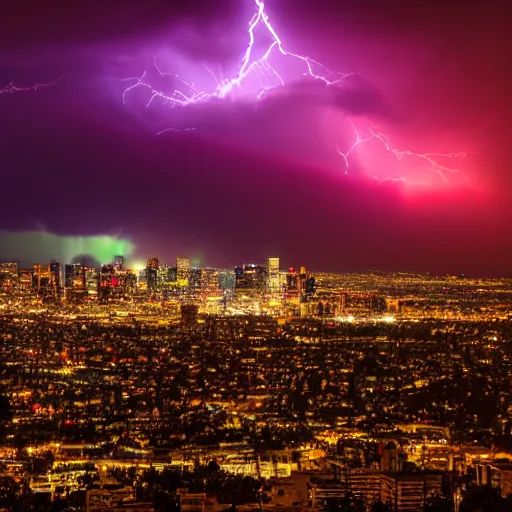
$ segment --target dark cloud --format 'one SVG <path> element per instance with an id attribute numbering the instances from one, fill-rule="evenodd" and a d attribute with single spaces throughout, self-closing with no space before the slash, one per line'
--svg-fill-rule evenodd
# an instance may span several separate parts
<path id="1" fill-rule="evenodd" d="M 374 85 L 365 80 L 360 77 L 354 76 L 348 82 L 346 86 L 338 88 L 334 94 L 334 105 L 344 111 L 351 114 L 358 115 L 367 114 L 387 117 L 391 117 L 391 111 L 390 107 L 386 102 L 381 91 Z"/>
<path id="2" fill-rule="evenodd" d="M 81 255 L 74 256 L 71 261 L 72 264 L 80 264 L 86 267 L 93 268 L 99 268 L 101 263 L 100 261 L 99 261 L 93 256 L 89 254 L 79 254 Z"/>
<path id="3" fill-rule="evenodd" d="M 32 229 L 40 222 L 50 231 L 74 236 L 122 232 L 135 243 L 139 256 L 155 255 L 168 262 L 178 254 L 203 255 L 207 264 L 228 265 L 277 253 L 286 263 L 341 270 L 369 268 L 428 270 L 436 272 L 509 273 L 511 208 L 507 116 L 510 105 L 507 83 L 504 19 L 494 4 L 481 11 L 478 2 L 457 10 L 451 2 L 422 5 L 412 2 L 351 2 L 284 0 L 268 3 L 269 12 L 282 30 L 288 46 L 323 59 L 332 68 L 356 73 L 343 89 L 328 88 L 306 81 L 271 93 L 260 103 L 217 101 L 184 110 L 165 108 L 146 109 L 143 102 L 122 105 L 120 76 L 138 76 L 160 49 L 171 46 L 188 61 L 219 60 L 219 67 L 232 65 L 243 43 L 250 6 L 245 13 L 242 2 L 152 2 L 48 2 L 28 7 L 21 2 L 11 2 L 0 22 L 1 62 L 0 79 L 30 83 L 64 77 L 56 86 L 33 93 L 0 96 L 2 151 L 2 189 L 9 191 L 0 204 L 1 228 L 13 231 Z M 487 155 L 467 168 L 470 187 L 438 187 L 432 190 L 414 190 L 396 181 L 378 182 L 361 176 L 357 168 L 347 177 L 334 147 L 353 141 L 347 116 L 387 123 L 397 147 L 412 147 L 419 151 L 473 151 Z M 154 134 L 163 128 L 199 127 L 199 132 Z M 372 172 L 386 165 L 387 154 L 372 159 Z"/>
<path id="4" fill-rule="evenodd" d="M 237 12 L 235 0 L 223 0 L 223 2 L 213 2 L 202 0 L 187 0 L 187 2 L 170 2 L 163 0 L 150 0 L 143 2 L 136 0 L 116 0 L 106 3 L 99 0 L 70 2 L 63 0 L 52 0 L 42 3 L 21 0 L 4 6 L 5 15 L 0 18 L 0 32 L 2 40 L 26 49 L 43 45 L 104 42 L 143 36 L 148 37 L 165 34 L 176 23 L 186 22 L 199 31 L 211 30 L 211 27 L 219 25 L 219 19 L 231 24 Z M 16 51 L 17 47 L 9 50 Z"/>
<path id="5" fill-rule="evenodd" d="M 284 102 L 303 102 L 334 107 L 348 114 L 356 116 L 365 115 L 384 117 L 389 119 L 393 118 L 392 108 L 386 101 L 382 92 L 378 87 L 358 75 L 354 74 L 345 78 L 336 85 L 330 85 L 322 82 L 310 80 L 302 80 L 282 89 L 277 89 L 275 97 Z"/>

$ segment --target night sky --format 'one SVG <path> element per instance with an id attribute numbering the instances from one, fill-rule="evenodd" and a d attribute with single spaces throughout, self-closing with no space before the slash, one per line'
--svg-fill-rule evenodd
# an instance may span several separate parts
<path id="1" fill-rule="evenodd" d="M 268 256 L 280 256 L 284 265 L 303 265 L 315 270 L 405 270 L 484 275 L 511 275 L 512 252 L 510 50 L 512 44 L 506 2 L 404 1 L 266 0 L 266 9 L 288 50 L 315 58 L 330 69 L 354 73 L 345 89 L 334 89 L 303 79 L 299 70 L 285 86 L 256 102 L 244 97 L 207 102 L 196 107 L 173 108 L 157 100 L 146 109 L 144 92 L 137 91 L 123 104 L 124 78 L 138 76 L 157 58 L 166 72 L 179 64 L 192 77 L 203 63 L 227 75 L 239 65 L 247 44 L 247 24 L 254 11 L 253 0 L 190 0 L 183 2 L 129 0 L 124 2 L 11 2 L 0 16 L 0 90 L 11 82 L 21 85 L 57 81 L 53 86 L 32 91 L 0 94 L 1 174 L 0 231 L 16 232 L 41 230 L 65 236 L 111 235 L 134 242 L 136 259 L 156 256 L 171 264 L 179 254 L 199 259 L 203 265 L 228 267 L 246 261 L 262 261 Z M 396 148 L 435 153 L 466 152 L 468 157 L 449 163 L 460 170 L 443 178 L 409 160 L 400 163 L 375 140 L 356 154 L 348 175 L 335 146 L 351 147 L 354 122 L 380 127 Z M 48 251 L 24 245 L 23 259 L 35 261 Z M 166 128 L 199 127 L 194 131 L 156 133 Z"/>

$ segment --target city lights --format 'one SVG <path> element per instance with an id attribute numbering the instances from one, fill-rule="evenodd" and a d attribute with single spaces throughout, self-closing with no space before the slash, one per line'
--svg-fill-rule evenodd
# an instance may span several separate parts
<path id="1" fill-rule="evenodd" d="M 12 262 L 0 263 L 1 348 L 12 418 L 5 422 L 6 438 L 0 445 L 5 477 L 24 480 L 30 493 L 59 497 L 64 485 L 71 493 L 85 491 L 89 504 L 107 503 L 120 495 L 133 509 L 141 495 L 151 501 L 150 478 L 166 479 L 171 472 L 182 503 L 197 500 L 215 504 L 230 499 L 220 492 L 213 497 L 199 498 L 186 487 L 206 490 L 222 474 L 221 488 L 227 492 L 242 479 L 265 491 L 244 494 L 243 503 L 290 507 L 301 498 L 306 506 L 323 511 L 330 503 L 346 499 L 348 489 L 363 511 L 387 502 L 419 512 L 433 497 L 460 504 L 471 495 L 467 489 L 442 490 L 445 476 L 468 478 L 477 469 L 472 485 L 484 485 L 484 470 L 507 486 L 507 470 L 512 454 L 502 440 L 511 434 L 512 417 L 508 343 L 501 341 L 510 337 L 511 280 L 408 274 L 312 272 L 302 265 L 282 270 L 279 257 L 270 257 L 263 263 L 244 263 L 232 269 L 198 268 L 182 255 L 171 266 L 154 256 L 130 269 L 120 254 L 96 268 L 54 260 L 25 269 Z M 494 484 L 496 499 L 506 500 L 506 491 Z M 87 484 L 89 477 L 100 482 L 100 488 Z M 274 490 L 288 486 L 289 495 Z M 311 474 L 324 476 L 308 481 Z"/>

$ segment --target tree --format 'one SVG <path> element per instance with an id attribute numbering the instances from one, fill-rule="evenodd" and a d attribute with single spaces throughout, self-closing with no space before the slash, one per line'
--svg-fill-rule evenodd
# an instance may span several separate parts
<path id="1" fill-rule="evenodd" d="M 234 512 L 239 504 L 240 505 L 247 503 L 254 503 L 259 501 L 259 491 L 261 487 L 260 482 L 251 477 L 244 477 L 237 475 L 230 475 L 224 474 L 222 480 L 218 481 L 218 487 L 219 503 L 231 503 L 231 508 Z"/>
<path id="2" fill-rule="evenodd" d="M 220 466 L 218 464 L 215 460 L 213 460 L 209 462 L 208 466 L 207 466 L 209 471 L 213 472 L 218 471 L 220 470 Z"/>

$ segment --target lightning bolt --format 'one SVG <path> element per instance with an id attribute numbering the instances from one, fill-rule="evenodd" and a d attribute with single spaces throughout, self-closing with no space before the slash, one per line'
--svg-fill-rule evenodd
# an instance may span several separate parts
<path id="1" fill-rule="evenodd" d="M 370 135 L 363 137 L 359 134 L 358 130 L 354 127 L 356 137 L 355 141 L 347 151 L 342 152 L 338 145 L 336 148 L 339 155 L 343 158 L 345 165 L 345 174 L 347 174 L 350 166 L 349 161 L 350 154 L 360 145 L 373 140 L 380 141 L 386 150 L 395 156 L 399 163 L 402 163 L 404 157 L 408 156 L 414 158 L 427 162 L 432 170 L 437 173 L 446 184 L 450 185 L 446 177 L 446 173 L 457 173 L 462 172 L 457 168 L 453 168 L 445 166 L 437 162 L 434 158 L 447 158 L 451 159 L 467 157 L 467 153 L 463 152 L 441 153 L 417 153 L 410 150 L 401 150 L 392 147 L 388 138 L 382 133 L 369 126 Z M 399 178 L 397 179 L 406 182 L 405 178 Z"/>
<path id="2" fill-rule="evenodd" d="M 0 89 L 0 94 L 12 94 L 21 92 L 36 91 L 42 88 L 47 88 L 52 86 L 56 84 L 62 77 L 55 80 L 50 82 L 36 83 L 32 85 L 25 86 L 16 84 L 15 82 L 11 82 L 4 87 L 5 88 Z"/>
<path id="3" fill-rule="evenodd" d="M 248 23 L 248 43 L 238 70 L 233 77 L 227 79 L 215 73 L 207 66 L 203 65 L 205 69 L 212 78 L 212 89 L 208 92 L 196 87 L 194 82 L 185 79 L 175 73 L 162 71 L 155 59 L 152 70 L 162 77 L 167 77 L 173 82 L 170 92 L 153 87 L 147 69 L 138 77 L 129 77 L 121 80 L 132 82 L 123 92 L 122 97 L 124 104 L 132 91 L 142 88 L 148 90 L 149 98 L 145 107 L 150 107 L 156 99 L 160 99 L 171 107 L 182 107 L 216 98 L 223 99 L 233 95 L 242 90 L 245 81 L 252 75 L 256 78 L 261 88 L 254 94 L 253 100 L 260 100 L 268 91 L 285 86 L 285 79 L 271 63 L 272 55 L 277 54 L 299 62 L 304 66 L 303 76 L 322 82 L 327 86 L 342 86 L 345 79 L 353 74 L 332 71 L 319 62 L 306 56 L 288 51 L 271 23 L 265 8 L 264 0 L 254 0 L 256 11 Z M 370 127 L 368 136 L 362 136 L 354 126 L 355 142 L 344 152 L 338 147 L 335 148 L 344 161 L 344 173 L 348 175 L 350 167 L 349 157 L 358 147 L 372 140 L 378 140 L 388 152 L 392 153 L 400 164 L 406 156 L 426 162 L 432 171 L 438 174 L 447 185 L 446 173 L 460 172 L 459 169 L 447 167 L 437 162 L 435 158 L 462 158 L 468 155 L 461 153 L 438 154 L 432 153 L 416 153 L 412 151 L 393 148 L 386 136 Z M 256 39 L 255 32 L 258 27 L 264 28 L 270 40 L 269 46 L 260 58 L 254 56 Z M 387 179 L 391 181 L 401 181 L 407 183 L 404 177 Z M 170 131 L 186 131 L 170 128 L 159 133 Z"/>
<path id="4" fill-rule="evenodd" d="M 350 167 L 349 158 L 350 154 L 361 144 L 365 142 L 369 141 L 375 138 L 373 134 L 367 137 L 362 138 L 357 129 L 354 127 L 356 138 L 355 142 L 352 145 L 346 152 L 342 152 L 339 148 L 339 146 L 336 147 L 338 153 L 343 159 L 345 163 L 345 174 L 348 174 L 349 168 Z"/>
<path id="5" fill-rule="evenodd" d="M 194 84 L 171 72 L 163 72 L 155 60 L 152 67 L 162 77 L 166 76 L 171 77 L 176 86 L 170 93 L 154 87 L 149 79 L 147 70 L 139 77 L 129 77 L 121 80 L 134 82 L 123 91 L 123 102 L 126 103 L 128 94 L 138 88 L 146 88 L 149 92 L 149 100 L 145 107 L 149 107 L 156 98 L 160 98 L 172 106 L 184 106 L 213 98 L 225 98 L 242 88 L 244 82 L 250 75 L 254 75 L 259 81 L 261 88 L 255 95 L 254 99 L 259 99 L 268 91 L 280 86 L 285 86 L 285 81 L 276 69 L 271 65 L 269 60 L 276 51 L 286 57 L 294 58 L 304 64 L 304 70 L 303 75 L 321 81 L 327 85 L 335 85 L 339 84 L 353 73 L 340 73 L 332 71 L 313 59 L 287 51 L 284 47 L 282 41 L 273 27 L 266 12 L 263 0 L 254 0 L 257 10 L 249 22 L 248 33 L 249 41 L 238 71 L 235 76 L 229 79 L 219 79 L 210 68 L 204 66 L 214 80 L 215 86 L 211 92 L 207 92 L 197 89 Z M 256 40 L 255 31 L 259 26 L 263 26 L 272 41 L 261 58 L 253 58 L 254 48 Z"/>

